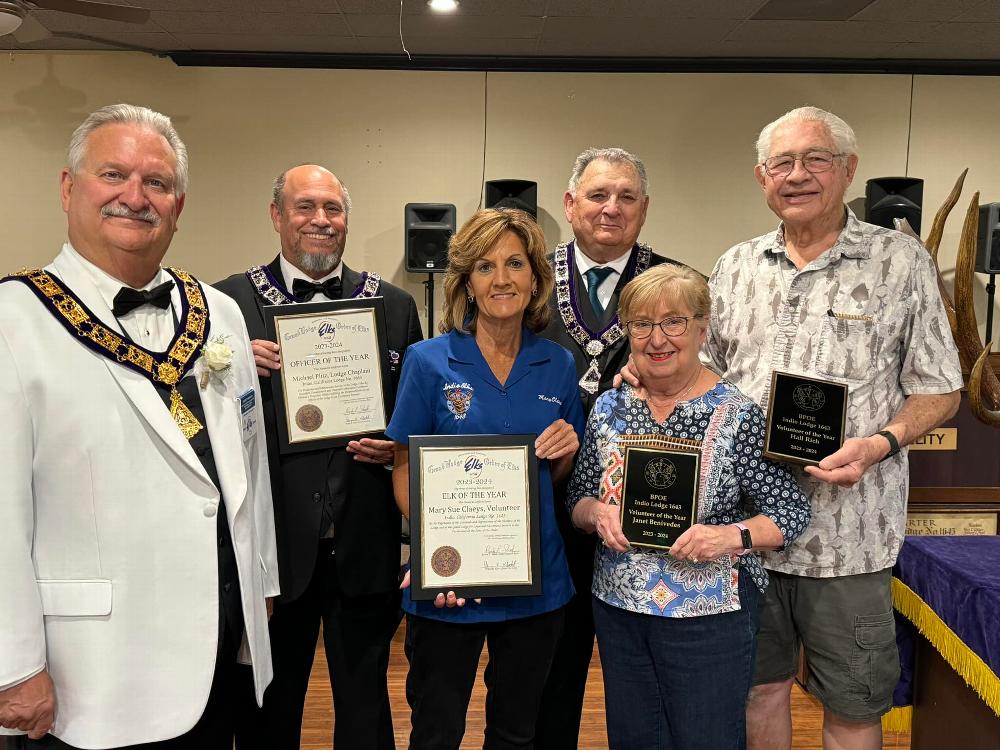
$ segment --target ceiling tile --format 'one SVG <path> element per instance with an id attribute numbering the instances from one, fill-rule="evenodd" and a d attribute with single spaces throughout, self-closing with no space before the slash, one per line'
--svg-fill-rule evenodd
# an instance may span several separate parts
<path id="1" fill-rule="evenodd" d="M 995 60 L 1000 59 L 1000 40 L 995 41 L 963 44 L 958 46 L 950 42 L 904 43 L 896 46 L 895 51 L 897 57 L 904 59 L 937 59 L 950 60 L 954 59 L 971 60 Z"/>
<path id="2" fill-rule="evenodd" d="M 170 51 L 178 47 L 177 41 L 170 34 L 151 32 L 141 32 L 133 34 L 117 34 L 93 35 L 102 37 L 107 41 L 101 41 L 97 39 L 89 40 L 61 37 L 57 35 L 35 42 L 20 45 L 21 49 L 32 50 L 89 50 L 93 49 L 108 50 L 122 50 L 123 46 L 119 46 L 114 43 L 119 42 L 127 47 L 138 48 L 143 50 Z M 5 41 L 8 37 L 0 37 L 0 42 Z M 5 45 L 1 49 L 9 49 Z"/>
<path id="3" fill-rule="evenodd" d="M 279 52 L 314 54 L 389 54 L 401 52 L 398 38 L 376 38 L 360 39 L 349 37 L 337 37 L 317 35 L 287 34 L 237 35 L 233 36 L 195 33 L 180 35 L 179 40 L 195 50 L 215 50 L 233 52 L 255 51 L 281 53 Z"/>
<path id="4" fill-rule="evenodd" d="M 424 14 L 434 17 L 438 17 L 452 15 L 456 16 L 471 15 L 541 17 L 545 15 L 545 3 L 539 0 L 460 0 L 459 8 L 452 14 L 444 14 L 436 12 L 427 7 L 425 0 L 410 0 Z M 399 4 L 395 3 L 395 11 L 398 15 Z"/>
<path id="5" fill-rule="evenodd" d="M 403 7 L 403 15 L 429 15 L 437 17 L 480 15 L 501 16 L 532 16 L 539 17 L 545 15 L 545 3 L 541 0 L 459 0 L 459 8 L 453 13 L 439 13 L 431 10 L 427 5 L 426 0 L 405 0 Z M 338 0 L 338 4 L 342 12 L 349 15 L 393 15 L 398 17 L 400 10 L 400 0 Z"/>
<path id="6" fill-rule="evenodd" d="M 920 39 L 906 40 L 953 45 L 958 53 L 967 44 L 988 44 L 1000 38 L 1000 22 L 952 22 L 942 25 L 940 34 L 931 39 Z M 961 57 L 960 53 L 955 57 Z"/>
<path id="7" fill-rule="evenodd" d="M 156 22 L 165 30 L 175 34 L 269 34 L 289 34 L 350 36 L 350 32 L 341 13 L 301 13 L 295 14 L 273 13 L 243 13 L 154 11 L 153 15 Z"/>
<path id="8" fill-rule="evenodd" d="M 488 56 L 565 55 L 569 56 L 780 57 L 1000 59 L 1000 0 L 875 0 L 848 21 L 832 22 L 745 20 L 765 4 L 767 0 L 462 0 L 457 14 L 441 15 L 430 12 L 424 0 L 403 0 L 403 36 L 417 54 Z M 329 52 L 341 54 L 399 54 L 399 0 L 105 0 L 148 8 L 153 12 L 147 24 L 135 25 L 52 11 L 31 12 L 49 30 L 122 41 L 153 50 L 193 48 L 250 51 Z M 32 49 L 112 49 L 99 41 L 62 39 L 31 44 Z M 0 39 L 0 50 L 25 48 L 10 36 Z"/>
<path id="9" fill-rule="evenodd" d="M 965 11 L 955 18 L 956 20 L 974 22 L 1000 22 L 1000 4 L 993 0 L 980 0 L 978 5 Z"/>
<path id="10" fill-rule="evenodd" d="M 216 12 L 259 12 L 292 13 L 306 12 L 315 13 L 337 13 L 340 9 L 336 0 L 134 0 L 134 4 L 150 10 Z"/>
<path id="11" fill-rule="evenodd" d="M 625 58 L 636 57 L 701 57 L 706 56 L 707 43 L 697 39 L 667 39 L 659 37 L 656 38 L 639 38 L 627 40 L 613 39 L 607 40 L 601 51 L 605 57 Z M 560 38 L 540 41 L 538 48 L 538 55 L 570 57 L 590 57 L 595 55 L 595 49 L 584 40 L 576 38 Z"/>
<path id="12" fill-rule="evenodd" d="M 602 56 L 613 54 L 610 49 L 629 49 L 630 44 L 642 42 L 645 47 L 658 41 L 665 45 L 696 42 L 701 46 L 722 40 L 743 22 L 734 20 L 651 19 L 641 23 L 631 18 L 613 18 L 601 19 L 599 40 L 592 34 L 593 20 L 585 18 L 547 18 L 541 40 L 548 46 L 558 40 L 579 45 L 583 54 Z"/>
<path id="13" fill-rule="evenodd" d="M 474 54 L 478 56 L 496 57 L 519 56 L 528 56 L 536 54 L 537 40 L 528 38 L 477 39 Z M 419 37 L 406 39 L 407 49 L 414 55 L 457 55 L 468 54 L 469 47 L 468 42 L 461 38 L 447 37 Z M 398 37 L 396 41 L 396 51 L 400 50 Z"/>
<path id="14" fill-rule="evenodd" d="M 847 20 L 871 4 L 875 0 L 811 0 L 807 2 L 800 0 L 769 0 L 753 14 L 752 18 L 758 20 L 806 20 L 810 21 L 827 20 Z"/>
<path id="15" fill-rule="evenodd" d="M 152 18 L 141 24 L 135 24 L 96 18 L 71 13 L 43 10 L 32 10 L 31 15 L 50 31 L 64 31 L 89 34 L 95 34 L 99 32 L 111 32 L 134 33 L 140 31 L 161 31 Z"/>
<path id="16" fill-rule="evenodd" d="M 899 46 L 898 43 L 874 40 L 857 40 L 847 41 L 826 37 L 809 40 L 793 37 L 771 41 L 763 46 L 758 40 L 746 39 L 725 41 L 710 47 L 710 55 L 718 57 L 774 58 L 790 58 L 813 59 L 820 58 L 843 59 L 889 59 L 897 56 L 892 51 Z"/>
<path id="17" fill-rule="evenodd" d="M 543 20 L 539 18 L 522 17 L 502 18 L 483 16 L 413 16 L 404 18 L 402 28 L 404 37 L 464 37 L 468 39 L 497 38 L 535 38 L 541 33 Z M 376 15 L 364 16 L 346 15 L 347 24 L 355 36 L 391 36 L 399 34 L 399 20 L 397 16 Z M 469 54 L 475 54 L 475 44 L 469 44 Z"/>
<path id="18" fill-rule="evenodd" d="M 852 17 L 851 21 L 906 21 L 910 22 L 929 21 L 945 21 L 953 19 L 982 4 L 983 0 L 948 0 L 944 3 L 940 0 L 876 0 L 871 5 Z"/>
<path id="19" fill-rule="evenodd" d="M 755 40 L 761 44 L 761 53 L 766 54 L 768 45 L 790 39 L 806 42 L 813 42 L 826 48 L 831 43 L 842 43 L 848 46 L 857 42 L 876 41 L 885 44 L 908 41 L 929 41 L 936 37 L 941 24 L 849 21 L 774 21 L 750 20 L 742 24 L 727 38 L 734 41 Z"/>
<path id="20" fill-rule="evenodd" d="M 383 15 L 393 13 L 398 16 L 401 4 L 399 0 L 337 0 L 338 7 L 344 14 L 368 14 Z M 403 15 L 422 13 L 426 7 L 426 0 L 409 0 L 403 3 Z"/>
<path id="21" fill-rule="evenodd" d="M 545 11 L 547 16 L 580 17 L 659 18 L 739 19 L 745 18 L 751 14 L 762 4 L 763 0 L 548 0 Z"/>

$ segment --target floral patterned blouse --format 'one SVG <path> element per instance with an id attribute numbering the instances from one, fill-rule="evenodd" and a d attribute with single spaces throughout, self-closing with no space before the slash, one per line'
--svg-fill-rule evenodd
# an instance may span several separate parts
<path id="1" fill-rule="evenodd" d="M 567 493 L 569 512 L 583 497 L 596 497 L 616 505 L 621 491 L 624 449 L 619 441 L 625 435 L 660 435 L 702 441 L 697 523 L 726 525 L 763 513 L 782 531 L 785 544 L 802 534 L 810 519 L 810 504 L 785 466 L 762 457 L 765 419 L 761 409 L 727 381 L 721 380 L 712 390 L 692 400 L 679 402 L 665 422 L 658 425 L 647 405 L 628 385 L 606 391 L 598 398 L 589 417 L 584 440 Z M 747 573 L 762 592 L 769 581 L 757 554 L 729 555 L 699 563 L 673 559 L 666 551 L 634 547 L 621 554 L 599 544 L 596 554 L 592 594 L 607 604 L 634 612 L 670 617 L 691 617 L 739 610 L 738 575 Z"/>

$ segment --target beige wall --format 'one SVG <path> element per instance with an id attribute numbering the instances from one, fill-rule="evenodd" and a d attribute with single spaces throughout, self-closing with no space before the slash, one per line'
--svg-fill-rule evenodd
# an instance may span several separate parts
<path id="1" fill-rule="evenodd" d="M 270 183 L 278 170 L 306 160 L 329 165 L 349 185 L 354 203 L 346 259 L 352 267 L 376 271 L 412 292 L 423 313 L 421 277 L 403 272 L 403 205 L 408 202 L 455 203 L 460 224 L 477 208 L 481 179 L 524 178 L 538 181 L 540 220 L 551 244 L 569 238 L 561 198 L 574 156 L 589 145 L 622 145 L 644 158 L 650 175 L 651 208 L 642 238 L 663 254 L 683 260 L 707 273 L 728 245 L 771 229 L 777 221 L 766 208 L 752 174 L 754 137 L 763 125 L 790 107 L 808 103 L 836 111 L 857 129 L 862 162 L 847 200 L 863 197 L 866 179 L 908 173 L 925 178 L 925 227 L 962 167 L 971 166 L 967 193 L 981 189 L 983 201 L 1000 200 L 1000 147 L 994 126 L 1000 115 L 1000 79 L 845 75 L 605 74 L 371 71 L 181 68 L 168 61 L 131 53 L 15 53 L 0 61 L 0 192 L 0 270 L 39 265 L 50 259 L 64 239 L 64 220 L 58 203 L 57 180 L 68 135 L 90 110 L 115 100 L 142 103 L 170 114 L 191 151 L 192 177 L 187 204 L 168 260 L 210 281 L 273 257 L 278 245 L 267 215 Z M 956 215 L 941 252 L 943 267 L 953 267 L 958 219 Z"/>

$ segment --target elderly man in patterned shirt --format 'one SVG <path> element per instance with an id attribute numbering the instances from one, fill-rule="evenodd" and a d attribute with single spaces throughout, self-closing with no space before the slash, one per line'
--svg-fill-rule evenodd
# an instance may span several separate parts
<path id="1" fill-rule="evenodd" d="M 824 703 L 824 748 L 881 748 L 880 716 L 889 709 L 899 670 L 890 593 L 890 573 L 904 537 L 909 474 L 905 446 L 955 413 L 963 378 L 928 252 L 913 238 L 860 221 L 843 203 L 859 162 L 854 131 L 839 117 L 811 106 L 792 110 L 765 127 L 758 138 L 756 176 L 770 208 L 782 220 L 777 230 L 733 247 L 718 262 L 711 277 L 712 315 L 705 355 L 712 367 L 765 408 L 769 398 L 770 374 L 774 369 L 848 384 L 846 440 L 840 449 L 797 475 L 812 504 L 812 522 L 802 536 L 783 550 L 764 554 L 771 580 L 762 609 L 755 679 L 747 710 L 749 747 L 757 750 L 791 748 L 790 692 L 801 643 L 810 668 L 808 689 Z"/>

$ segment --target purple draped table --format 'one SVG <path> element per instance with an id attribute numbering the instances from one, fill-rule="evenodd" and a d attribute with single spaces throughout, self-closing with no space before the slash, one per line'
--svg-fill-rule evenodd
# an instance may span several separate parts
<path id="1" fill-rule="evenodd" d="M 909 712 L 901 709 L 913 704 L 914 659 L 918 630 L 993 712 L 1000 716 L 1000 571 L 1000 536 L 908 536 L 905 541 L 893 570 L 892 590 L 897 622 L 897 644 L 900 650 L 901 678 L 894 694 L 894 711 L 882 721 L 887 730 L 908 730 Z"/>

